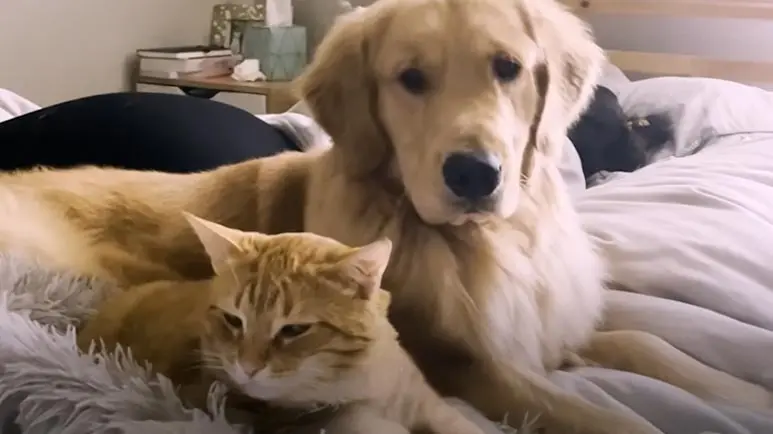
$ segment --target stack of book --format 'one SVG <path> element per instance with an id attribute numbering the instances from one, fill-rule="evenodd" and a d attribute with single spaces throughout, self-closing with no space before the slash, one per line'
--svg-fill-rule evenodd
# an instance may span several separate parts
<path id="1" fill-rule="evenodd" d="M 230 75 L 234 67 L 241 62 L 243 56 L 233 53 L 229 48 L 206 46 L 186 46 L 184 47 L 172 47 L 136 50 L 139 61 L 139 75 L 144 77 L 167 78 L 206 78 Z"/>

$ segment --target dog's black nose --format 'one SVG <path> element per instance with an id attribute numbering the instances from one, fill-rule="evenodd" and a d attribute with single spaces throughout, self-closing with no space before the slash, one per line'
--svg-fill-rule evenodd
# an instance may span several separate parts
<path id="1" fill-rule="evenodd" d="M 457 197 L 472 201 L 488 198 L 495 191 L 500 182 L 501 170 L 501 164 L 497 158 L 491 154 L 480 152 L 456 152 L 448 155 L 443 163 L 442 171 L 445 184 Z"/>

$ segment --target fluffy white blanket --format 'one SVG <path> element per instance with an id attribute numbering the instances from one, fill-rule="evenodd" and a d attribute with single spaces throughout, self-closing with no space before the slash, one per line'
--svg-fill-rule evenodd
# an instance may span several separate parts
<path id="1" fill-rule="evenodd" d="M 146 367 L 133 362 L 129 353 L 83 355 L 77 350 L 73 328 L 110 289 L 108 285 L 45 269 L 30 261 L 10 256 L 0 256 L 0 386 L 0 431 L 4 434 L 20 433 L 29 434 L 77 434 L 92 433 L 163 434 L 169 433 L 234 434 L 247 431 L 226 423 L 220 410 L 223 393 L 222 387 L 213 388 L 210 408 L 214 418 L 201 411 L 185 408 L 176 395 L 174 388 L 167 379 L 150 374 Z"/>

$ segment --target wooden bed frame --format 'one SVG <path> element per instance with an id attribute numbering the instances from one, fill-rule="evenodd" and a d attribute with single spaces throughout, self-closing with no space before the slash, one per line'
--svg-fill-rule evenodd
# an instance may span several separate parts
<path id="1" fill-rule="evenodd" d="M 685 18 L 745 19 L 768 20 L 773 21 L 773 0 L 561 0 L 581 17 L 591 15 L 655 16 Z M 610 61 L 625 72 L 633 72 L 653 76 L 691 76 L 719 78 L 748 83 L 773 83 L 773 62 L 727 60 L 684 54 L 677 54 L 616 50 L 607 50 Z M 768 41 L 759 41 L 761 45 Z"/>

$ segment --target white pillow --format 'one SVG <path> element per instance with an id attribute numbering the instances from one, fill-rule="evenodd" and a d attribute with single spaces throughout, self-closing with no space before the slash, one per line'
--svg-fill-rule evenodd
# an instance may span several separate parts
<path id="1" fill-rule="evenodd" d="M 706 146 L 710 145 L 723 136 L 756 132 L 773 132 L 773 94 L 762 89 L 729 81 L 705 78 L 685 77 L 660 77 L 631 82 L 617 88 L 619 102 L 628 116 L 643 116 L 651 114 L 666 114 L 673 120 L 675 128 L 675 156 L 689 155 Z"/>
<path id="2" fill-rule="evenodd" d="M 9 90 L 4 89 L 0 89 L 0 122 L 40 109 L 40 106 L 37 105 L 23 97 Z"/>
<path id="3" fill-rule="evenodd" d="M 607 62 L 604 67 L 602 77 L 599 84 L 610 89 L 615 93 L 618 94 L 622 88 L 631 83 L 631 81 L 620 68 L 611 63 Z"/>

